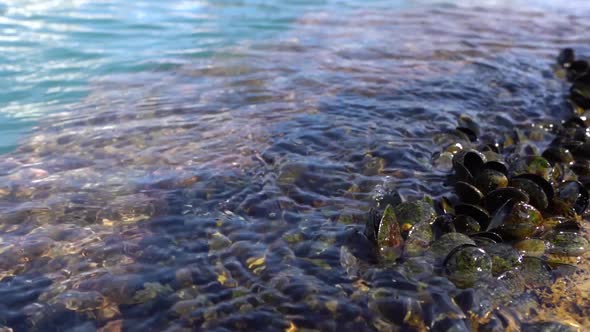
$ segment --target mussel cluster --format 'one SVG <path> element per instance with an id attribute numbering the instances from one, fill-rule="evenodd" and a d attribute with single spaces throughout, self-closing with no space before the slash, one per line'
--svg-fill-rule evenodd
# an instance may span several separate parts
<path id="1" fill-rule="evenodd" d="M 575 273 L 578 257 L 590 250 L 590 245 L 581 225 L 590 200 L 590 117 L 586 117 L 586 109 L 590 108 L 590 75 L 587 61 L 575 60 L 572 49 L 565 49 L 559 54 L 558 63 L 572 83 L 568 98 L 576 115 L 570 119 L 546 129 L 554 138 L 541 154 L 535 146 L 519 141 L 518 135 L 510 135 L 511 139 L 495 140 L 482 134 L 478 124 L 463 116 L 455 130 L 470 141 L 470 147 L 453 150 L 451 183 L 455 193 L 436 202 L 430 199 L 405 201 L 393 191 L 382 196 L 371 211 L 363 234 L 373 243 L 381 263 L 400 265 L 419 256 L 432 265 L 433 273 L 446 277 L 461 289 L 502 282 L 506 288 L 516 293 L 552 284 L 561 275 Z"/>

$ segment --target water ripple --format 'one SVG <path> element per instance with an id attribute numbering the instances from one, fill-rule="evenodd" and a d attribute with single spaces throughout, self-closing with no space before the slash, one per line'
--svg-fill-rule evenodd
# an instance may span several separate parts
<path id="1" fill-rule="evenodd" d="M 291 21 L 290 11 L 316 8 L 306 1 L 289 2 L 255 1 L 256 12 L 246 12 L 238 1 L 207 2 L 72 2 L 75 12 L 57 2 L 28 2 L 8 5 L 1 22 L 10 33 L 0 40 L 0 49 L 9 59 L 3 70 L 16 73 L 2 91 L 3 115 L 31 119 L 51 109 L 18 147 L 0 159 L 0 323 L 21 330 L 58 330 L 67 328 L 117 330 L 200 328 L 226 330 L 309 328 L 325 330 L 370 330 L 379 326 L 367 304 L 366 286 L 353 277 L 341 263 L 341 247 L 361 226 L 373 195 L 384 187 L 394 187 L 407 197 L 429 194 L 436 198 L 450 190 L 444 184 L 444 174 L 433 167 L 432 157 L 449 138 L 440 133 L 453 128 L 459 115 L 470 115 L 488 132 L 504 132 L 533 119 L 556 119 L 565 115 L 564 84 L 555 78 L 551 68 L 556 50 L 566 45 L 590 55 L 587 19 L 583 16 L 503 7 L 440 6 L 390 10 L 379 1 L 366 8 L 355 2 L 335 2 Z M 433 277 L 420 297 L 446 300 L 455 287 Z M 223 31 L 226 23 L 234 34 L 246 31 L 255 35 L 249 42 L 228 43 Z M 370 269 L 373 284 L 393 282 L 390 270 Z M 401 276 L 398 287 L 405 292 L 419 286 Z M 341 5 L 349 9 L 335 14 L 330 10 Z M 84 40 L 93 40 L 97 46 L 83 47 Z M 221 45 L 211 58 L 211 45 Z"/>

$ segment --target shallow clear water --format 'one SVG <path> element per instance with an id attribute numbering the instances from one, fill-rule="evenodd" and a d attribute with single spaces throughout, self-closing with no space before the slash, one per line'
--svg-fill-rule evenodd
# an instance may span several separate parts
<path id="1" fill-rule="evenodd" d="M 437 198 L 451 190 L 443 185 L 448 171 L 435 168 L 432 157 L 449 141 L 441 132 L 455 127 L 458 115 L 466 114 L 477 120 L 486 131 L 500 133 L 538 121 L 553 121 L 567 116 L 563 98 L 566 85 L 554 76 L 552 65 L 558 49 L 568 46 L 590 56 L 587 17 L 590 7 L 581 2 L 560 6 L 545 1 L 525 6 L 508 2 L 441 4 L 405 2 L 389 3 L 278 1 L 154 2 L 83 1 L 61 2 L 13 1 L 2 7 L 2 85 L 4 154 L 0 164 L 0 323 L 21 330 L 107 329 L 156 330 L 185 328 L 283 330 L 293 326 L 328 330 L 374 329 L 379 324 L 368 308 L 363 286 L 342 267 L 340 248 L 353 231 L 361 228 L 373 195 L 381 187 L 394 187 L 407 197 L 429 194 Z M 450 283 L 434 278 L 422 280 L 434 306 L 456 290 Z M 425 297 L 416 280 L 408 280 L 404 296 Z"/>

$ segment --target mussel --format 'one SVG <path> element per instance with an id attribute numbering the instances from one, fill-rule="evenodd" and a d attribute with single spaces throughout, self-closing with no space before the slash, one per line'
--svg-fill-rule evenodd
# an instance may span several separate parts
<path id="1" fill-rule="evenodd" d="M 539 176 L 550 181 L 553 169 L 551 164 L 544 158 L 540 156 L 535 155 L 533 156 L 522 157 L 513 162 L 511 171 L 513 175 L 516 176 L 524 174 L 534 174 Z"/>
<path id="2" fill-rule="evenodd" d="M 456 176 L 458 180 L 471 183 L 473 179 L 479 172 L 486 161 L 486 157 L 480 152 L 476 150 L 463 150 L 457 153 L 456 153 L 453 159 L 453 167 L 455 171 Z"/>
<path id="3" fill-rule="evenodd" d="M 578 181 L 567 181 L 560 185 L 558 189 L 558 193 L 557 197 L 562 201 L 566 203 L 571 205 L 577 214 L 583 214 L 586 209 L 587 209 L 589 201 L 589 195 L 588 191 L 583 184 Z"/>
<path id="4" fill-rule="evenodd" d="M 466 244 L 470 245 L 475 246 L 475 242 L 469 237 L 461 233 L 452 232 L 443 235 L 437 240 L 432 243 L 430 250 L 430 254 L 433 255 L 437 263 L 442 263 L 452 250 L 459 246 Z"/>
<path id="5" fill-rule="evenodd" d="M 520 263 L 520 256 L 518 252 L 511 245 L 503 243 L 496 243 L 485 246 L 484 249 L 492 259 L 492 276 L 498 276 L 507 271 L 517 267 Z"/>
<path id="6" fill-rule="evenodd" d="M 575 54 L 573 49 L 569 48 L 563 48 L 565 49 L 561 50 L 557 58 L 557 63 L 564 68 L 568 68 L 570 65 L 575 59 Z"/>
<path id="7" fill-rule="evenodd" d="M 465 203 L 472 204 L 479 204 L 484 195 L 477 187 L 466 182 L 458 181 L 455 185 L 455 191 L 460 200 Z"/>
<path id="8" fill-rule="evenodd" d="M 503 234 L 516 239 L 524 239 L 536 233 L 542 226 L 543 222 L 543 218 L 540 212 L 535 207 L 526 203 L 511 200 L 507 202 L 497 211 L 489 225 L 488 229 L 497 229 Z"/>
<path id="9" fill-rule="evenodd" d="M 549 199 L 543 188 L 536 183 L 532 180 L 528 178 L 524 177 L 515 177 L 510 180 L 510 186 L 518 189 L 527 194 L 530 204 L 540 210 L 545 210 L 549 205 Z M 541 178 L 542 181 L 546 181 L 545 180 Z"/>
<path id="10" fill-rule="evenodd" d="M 520 189 L 512 187 L 506 187 L 497 189 L 487 194 L 484 199 L 484 206 L 489 212 L 493 214 L 503 205 L 510 200 L 514 201 L 518 201 L 528 203 L 529 201 L 529 197 L 525 192 Z"/>
<path id="11" fill-rule="evenodd" d="M 443 263 L 444 274 L 458 287 L 462 288 L 471 287 L 476 281 L 488 278 L 492 275 L 492 260 L 488 254 L 482 249 L 474 245 L 464 244 L 453 249 L 446 258 Z"/>
<path id="12" fill-rule="evenodd" d="M 590 243 L 583 235 L 577 232 L 567 231 L 557 231 L 555 230 L 547 234 L 546 234 L 544 238 L 549 244 L 548 252 L 554 254 L 569 256 L 579 256 L 590 250 Z"/>
<path id="13" fill-rule="evenodd" d="M 489 223 L 490 217 L 486 210 L 476 205 L 462 203 L 455 205 L 455 211 L 457 215 L 465 215 L 471 217 L 479 223 L 482 229 L 486 229 Z"/>
<path id="14" fill-rule="evenodd" d="M 496 189 L 506 187 L 508 184 L 508 179 L 505 174 L 493 169 L 484 169 L 476 176 L 474 180 L 476 187 L 480 189 L 484 194 L 486 194 Z"/>

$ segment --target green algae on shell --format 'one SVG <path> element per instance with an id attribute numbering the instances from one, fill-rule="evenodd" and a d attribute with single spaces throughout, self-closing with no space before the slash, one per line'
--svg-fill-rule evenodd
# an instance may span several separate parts
<path id="1" fill-rule="evenodd" d="M 431 223 L 436 217 L 436 213 L 431 203 L 424 200 L 415 200 L 417 201 L 403 202 L 393 208 L 393 211 L 400 225 L 402 233 L 405 237 L 411 229 L 413 225 L 423 222 Z"/>
<path id="2" fill-rule="evenodd" d="M 543 222 L 543 218 L 540 212 L 531 205 L 526 203 L 509 201 L 501 208 L 497 212 L 492 223 L 494 227 L 497 227 L 504 233 L 515 239 L 524 239 L 533 235 L 541 228 Z"/>
<path id="3" fill-rule="evenodd" d="M 425 256 L 419 256 L 417 257 L 410 257 L 404 260 L 403 264 L 400 267 L 400 271 L 404 275 L 414 279 L 418 279 L 421 277 L 431 277 L 434 271 L 433 262 Z"/>
<path id="4" fill-rule="evenodd" d="M 453 249 L 443 263 L 443 267 L 445 276 L 454 283 L 457 287 L 462 288 L 470 287 L 476 283 L 479 280 L 490 278 L 492 274 L 492 260 L 488 254 L 484 250 L 473 245 L 466 244 Z"/>
<path id="5" fill-rule="evenodd" d="M 523 174 L 534 174 L 542 177 L 547 180 L 550 180 L 552 175 L 553 169 L 552 165 L 544 158 L 540 156 L 530 156 L 517 159 L 512 165 L 512 174 L 516 176 Z"/>
<path id="6" fill-rule="evenodd" d="M 492 260 L 492 275 L 497 276 L 516 267 L 520 264 L 520 256 L 517 250 L 508 244 L 500 243 L 497 243 L 488 245 L 483 248 L 488 254 Z"/>
<path id="7" fill-rule="evenodd" d="M 577 232 L 563 231 L 556 231 L 554 230 L 545 235 L 544 239 L 549 243 L 548 252 L 552 254 L 571 256 L 580 256 L 590 250 L 590 242 L 581 234 Z"/>
<path id="8" fill-rule="evenodd" d="M 485 169 L 476 176 L 474 180 L 476 187 L 486 194 L 496 189 L 506 187 L 508 184 L 508 179 L 505 174 L 495 170 L 491 169 Z"/>
<path id="9" fill-rule="evenodd" d="M 408 235 L 404 244 L 404 255 L 408 257 L 414 257 L 422 255 L 429 247 L 431 243 L 434 239 L 434 233 L 431 224 L 428 222 L 423 221 L 413 225 L 411 230 L 409 231 Z"/>
<path id="10" fill-rule="evenodd" d="M 454 219 L 454 224 L 456 231 L 462 233 L 466 234 L 470 234 L 479 232 L 481 227 L 480 223 L 471 216 L 463 215 L 457 215 Z"/>
<path id="11" fill-rule="evenodd" d="M 438 264 L 442 263 L 449 253 L 454 249 L 459 246 L 467 244 L 468 245 L 475 245 L 474 241 L 466 235 L 461 233 L 452 232 L 444 234 L 437 240 L 432 243 L 431 250 L 428 252 L 433 255 L 435 259 Z"/>
<path id="12" fill-rule="evenodd" d="M 575 160 L 571 152 L 566 148 L 559 146 L 553 146 L 545 150 L 542 154 L 542 156 L 554 165 L 560 163 L 570 164 Z"/>
<path id="13" fill-rule="evenodd" d="M 382 217 L 379 223 L 377 233 L 377 246 L 381 257 L 387 261 L 394 261 L 401 256 L 403 240 L 399 223 L 393 208 L 389 204 L 385 209 Z"/>
<path id="14" fill-rule="evenodd" d="M 526 256 L 522 256 L 522 263 L 519 268 L 522 277 L 524 278 L 525 284 L 528 287 L 534 288 L 551 285 L 555 279 L 550 267 L 543 259 L 536 257 Z"/>
<path id="15" fill-rule="evenodd" d="M 544 255 L 547 247 L 545 240 L 532 238 L 533 239 L 525 239 L 518 242 L 514 244 L 514 248 L 524 255 L 534 257 L 540 257 Z"/>

